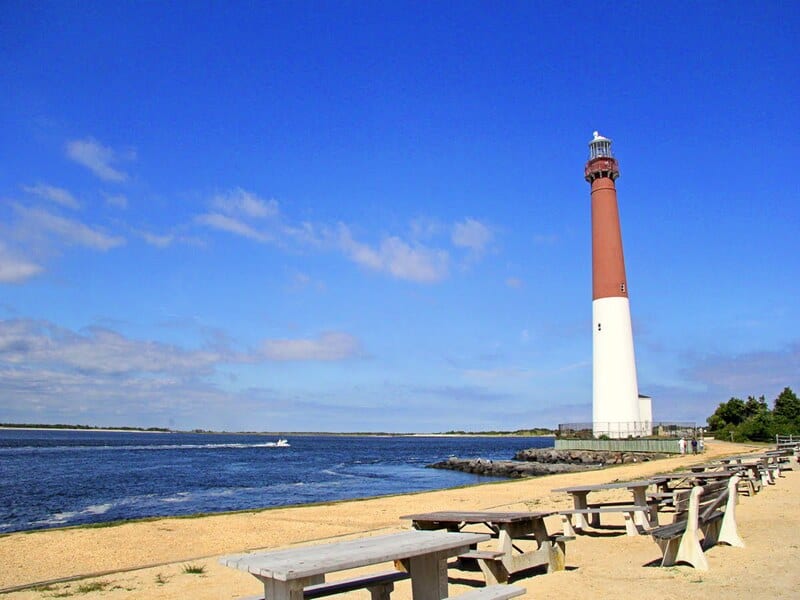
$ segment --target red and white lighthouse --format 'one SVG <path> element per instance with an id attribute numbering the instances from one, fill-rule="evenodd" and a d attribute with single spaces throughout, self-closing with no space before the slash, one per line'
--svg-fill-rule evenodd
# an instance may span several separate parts
<path id="1" fill-rule="evenodd" d="M 643 435 L 645 426 L 640 415 L 638 387 L 628 293 L 615 183 L 619 173 L 618 164 L 611 151 L 611 140 L 600 135 L 595 130 L 593 140 L 589 143 L 590 157 L 585 167 L 585 178 L 591 185 L 593 302 L 593 428 L 595 436 L 604 435 L 614 438 Z"/>

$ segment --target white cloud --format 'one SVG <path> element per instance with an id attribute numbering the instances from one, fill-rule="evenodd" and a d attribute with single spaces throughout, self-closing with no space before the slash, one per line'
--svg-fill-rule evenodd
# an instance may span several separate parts
<path id="1" fill-rule="evenodd" d="M 278 202 L 273 199 L 267 201 L 263 200 L 256 195 L 241 188 L 237 188 L 224 194 L 217 194 L 212 200 L 212 205 L 219 210 L 230 215 L 239 215 L 244 217 L 259 218 L 275 217 L 279 211 Z"/>
<path id="2" fill-rule="evenodd" d="M 76 371 L 80 373 L 100 375 L 135 373 L 201 374 L 210 372 L 211 368 L 223 358 L 219 353 L 205 350 L 190 351 L 174 346 L 157 342 L 131 340 L 111 330 L 99 328 L 89 328 L 86 333 L 77 333 L 43 321 L 17 319 L 0 322 L 0 363 L 28 368 L 41 368 L 57 371 Z"/>
<path id="3" fill-rule="evenodd" d="M 238 219 L 219 213 L 208 213 L 196 217 L 196 221 L 201 224 L 209 227 L 261 242 L 267 242 L 272 240 L 273 238 L 267 234 L 259 231 L 248 224 Z"/>
<path id="4" fill-rule="evenodd" d="M 457 223 L 453 226 L 451 237 L 453 244 L 459 247 L 465 247 L 479 253 L 483 251 L 493 236 L 492 232 L 487 226 L 476 220 L 471 218 L 466 218 L 464 221 Z"/>
<path id="5" fill-rule="evenodd" d="M 67 142 L 66 147 L 67 156 L 74 161 L 86 167 L 96 175 L 105 181 L 121 182 L 127 180 L 127 174 L 113 166 L 120 158 L 114 150 L 103 145 L 93 138 L 87 138 L 82 140 L 74 140 Z M 130 153 L 126 158 L 134 158 L 134 154 Z"/>
<path id="6" fill-rule="evenodd" d="M 160 235 L 142 231 L 138 233 L 148 244 L 160 248 L 164 248 L 170 246 L 174 240 L 174 236 L 170 234 Z"/>
<path id="7" fill-rule="evenodd" d="M 80 208 L 80 203 L 74 198 L 70 192 L 64 189 L 42 183 L 38 183 L 33 186 L 22 186 L 22 189 L 26 192 L 54 202 L 68 208 L 76 210 Z"/>
<path id="8" fill-rule="evenodd" d="M 798 384 L 798 373 L 800 373 L 800 343 L 796 342 L 783 349 L 770 351 L 757 351 L 735 355 L 722 354 L 709 356 L 699 360 L 685 371 L 692 381 L 700 382 L 722 394 L 744 397 L 751 394 L 758 395 Z M 720 398 L 721 401 L 728 398 Z"/>
<path id="9" fill-rule="evenodd" d="M 314 279 L 306 273 L 296 272 L 291 275 L 289 288 L 296 291 L 310 289 L 318 291 L 322 291 L 326 289 L 325 283 Z"/>
<path id="10" fill-rule="evenodd" d="M 114 194 L 102 193 L 105 199 L 107 204 L 114 207 L 122 209 L 126 209 L 128 205 L 128 201 L 126 196 L 122 194 Z"/>
<path id="11" fill-rule="evenodd" d="M 313 339 L 277 339 L 264 342 L 263 347 L 263 354 L 267 359 L 281 361 L 334 361 L 352 358 L 358 355 L 360 351 L 360 343 L 356 338 L 348 334 L 340 332 L 327 332 Z"/>
<path id="12" fill-rule="evenodd" d="M 93 327 L 78 332 L 43 320 L 12 319 L 0 321 L 0 396 L 8 420 L 23 422 L 87 422 L 93 424 L 162 425 L 177 423 L 187 428 L 252 429 L 252 422 L 229 410 L 232 405 L 243 407 L 260 422 L 276 424 L 282 418 L 280 427 L 298 430 L 310 427 L 319 430 L 338 419 L 346 427 L 352 426 L 352 406 L 337 398 L 329 408 L 319 402 L 319 390 L 304 390 L 302 385 L 291 391 L 275 391 L 266 387 L 226 390 L 220 383 L 221 368 L 229 365 L 262 363 L 268 360 L 337 360 L 358 355 L 359 344 L 353 337 L 343 333 L 329 333 L 310 340 L 273 340 L 257 352 L 238 352 L 231 350 L 224 335 L 209 335 L 203 347 L 194 349 L 151 340 L 132 339 L 112 330 Z M 295 421 L 289 413 L 296 415 L 298 407 L 304 419 Z M 383 413 L 372 406 L 369 410 Z"/>
<path id="13" fill-rule="evenodd" d="M 56 234 L 67 242 L 100 250 L 106 250 L 126 243 L 123 237 L 109 235 L 75 220 L 69 219 L 53 214 L 41 209 L 29 209 L 15 204 L 15 208 L 28 226 L 38 231 L 46 231 Z"/>
<path id="14" fill-rule="evenodd" d="M 429 239 L 437 235 L 442 231 L 442 227 L 440 223 L 433 219 L 425 217 L 418 217 L 411 221 L 411 234 L 414 239 Z"/>
<path id="15" fill-rule="evenodd" d="M 36 275 L 42 271 L 42 267 L 26 259 L 17 256 L 8 250 L 2 242 L 0 242 L 0 283 L 18 283 L 28 279 Z"/>
<path id="16" fill-rule="evenodd" d="M 388 273 L 397 278 L 420 282 L 434 282 L 440 280 L 447 276 L 449 258 L 447 252 L 418 245 L 412 246 L 395 236 L 385 238 L 377 249 L 354 240 L 348 227 L 340 223 L 338 231 L 338 245 L 351 260 L 370 269 Z"/>
<path id="17" fill-rule="evenodd" d="M 522 280 L 518 278 L 514 277 L 508 277 L 505 282 L 508 287 L 515 289 L 521 288 L 524 284 Z"/>

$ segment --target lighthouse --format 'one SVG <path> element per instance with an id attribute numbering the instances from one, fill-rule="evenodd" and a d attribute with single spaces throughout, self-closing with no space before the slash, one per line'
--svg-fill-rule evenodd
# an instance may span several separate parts
<path id="1" fill-rule="evenodd" d="M 595 131 L 593 139 L 589 142 L 590 155 L 585 167 L 585 179 L 591 186 L 593 303 L 593 432 L 595 436 L 606 435 L 612 438 L 644 435 L 649 424 L 645 424 L 640 415 L 640 407 L 629 302 L 629 289 L 626 277 L 615 181 L 619 176 L 618 164 L 611 151 L 611 140 Z"/>

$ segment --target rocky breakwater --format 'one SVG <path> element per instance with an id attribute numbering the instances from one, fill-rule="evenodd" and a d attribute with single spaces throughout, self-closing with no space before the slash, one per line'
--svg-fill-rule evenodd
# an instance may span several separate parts
<path id="1" fill-rule="evenodd" d="M 665 458 L 668 454 L 658 453 L 601 451 L 579 450 L 557 450 L 553 448 L 528 449 L 517 452 L 514 458 L 519 461 L 529 461 L 548 464 L 589 464 L 603 466 L 613 464 L 620 464 L 642 462 Z"/>
<path id="2" fill-rule="evenodd" d="M 492 460 L 480 458 L 465 459 L 454 457 L 429 465 L 429 468 L 447 469 L 487 476 L 518 478 L 598 469 L 610 464 L 618 464 L 647 461 L 665 457 L 665 454 L 571 450 L 539 449 L 528 449 L 517 452 L 513 460 Z"/>

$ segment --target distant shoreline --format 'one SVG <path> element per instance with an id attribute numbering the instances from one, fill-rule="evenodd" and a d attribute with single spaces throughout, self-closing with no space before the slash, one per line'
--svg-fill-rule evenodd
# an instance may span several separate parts
<path id="1" fill-rule="evenodd" d="M 104 432 L 135 433 L 217 435 L 247 435 L 270 436 L 315 436 L 372 437 L 471 437 L 555 437 L 554 433 L 528 433 L 506 432 L 486 433 L 482 432 L 446 433 L 401 433 L 379 432 L 289 432 L 285 431 L 267 432 L 241 431 L 180 430 L 169 430 L 163 429 L 95 427 L 33 425 L 19 426 L 4 424 L 0 426 L 0 430 L 57 431 Z"/>

